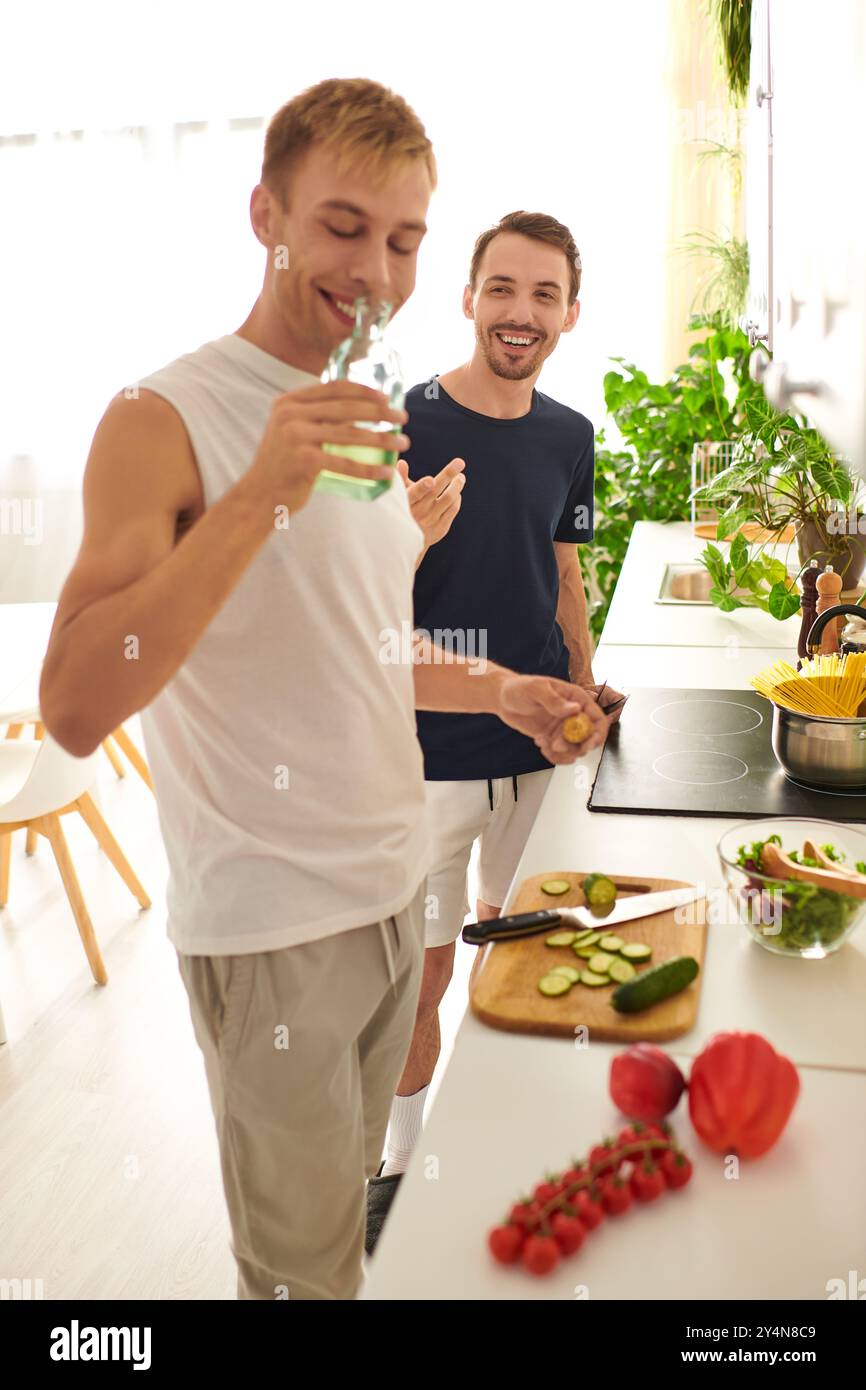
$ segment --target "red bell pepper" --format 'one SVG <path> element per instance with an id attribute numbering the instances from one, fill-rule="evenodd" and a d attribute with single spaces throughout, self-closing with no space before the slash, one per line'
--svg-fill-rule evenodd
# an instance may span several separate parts
<path id="1" fill-rule="evenodd" d="M 799 1093 L 799 1076 L 792 1062 L 777 1053 L 766 1039 L 754 1033 L 734 1032 L 717 1034 L 693 1062 L 688 1086 L 689 1112 L 695 1130 L 708 1147 L 719 1153 L 736 1153 L 739 1157 L 756 1158 L 767 1152 L 779 1138 L 787 1123 Z"/>

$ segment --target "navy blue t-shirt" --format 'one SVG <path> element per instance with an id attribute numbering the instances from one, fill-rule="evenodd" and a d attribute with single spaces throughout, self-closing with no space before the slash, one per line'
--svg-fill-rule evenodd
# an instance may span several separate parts
<path id="1" fill-rule="evenodd" d="M 556 617 L 560 583 L 553 542 L 585 542 L 593 537 L 594 431 L 588 418 L 534 390 L 529 413 L 516 419 L 496 419 L 471 410 L 454 401 L 434 377 L 408 391 L 405 406 L 410 418 L 404 430 L 413 442 L 405 455 L 412 481 L 438 473 L 454 456 L 466 462 L 462 505 L 447 535 L 429 549 L 417 572 L 414 590 L 414 624 L 448 649 L 478 660 L 484 658 L 523 674 L 542 674 L 569 680 L 569 656 Z M 491 715 L 417 711 L 417 724 L 428 780 L 473 780 L 517 775 L 550 767 L 532 740 Z"/>

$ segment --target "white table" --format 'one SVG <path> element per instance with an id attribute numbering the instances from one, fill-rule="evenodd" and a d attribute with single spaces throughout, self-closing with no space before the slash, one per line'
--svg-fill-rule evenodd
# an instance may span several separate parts
<path id="1" fill-rule="evenodd" d="M 666 1047 L 685 1067 L 715 1031 L 745 1029 L 762 1033 L 799 1066 L 802 1092 L 788 1129 L 770 1156 L 741 1166 L 739 1180 L 725 1180 L 718 1159 L 700 1144 L 681 1103 L 672 1120 L 696 1166 L 688 1188 L 603 1227 L 549 1279 L 538 1279 L 495 1265 L 485 1249 L 485 1234 L 518 1195 L 622 1124 L 607 1095 L 608 1067 L 620 1044 L 591 1043 L 582 1051 L 568 1040 L 511 1034 L 487 1028 L 466 1012 L 447 1071 L 370 1269 L 365 1297 L 373 1299 L 574 1299 L 576 1285 L 588 1285 L 589 1298 L 827 1298 L 826 1281 L 866 1267 L 866 1007 L 866 941 L 862 934 L 824 962 L 775 958 L 751 940 L 744 928 L 710 927 L 696 1029 Z M 637 594 L 642 566 L 644 596 L 638 643 L 632 624 L 608 624 L 594 661 L 595 676 L 623 690 L 643 687 L 746 688 L 749 676 L 796 645 L 798 621 L 782 625 L 762 613 L 749 613 L 731 643 L 727 616 L 696 609 L 655 608 L 646 598 L 657 592 L 661 558 L 676 560 L 666 534 L 683 528 L 641 526 L 616 593 Z M 530 874 L 585 867 L 721 883 L 714 845 L 730 819 L 594 814 L 585 807 L 599 753 L 582 765 L 557 769 L 523 854 L 505 910 L 520 882 Z M 676 624 L 695 632 L 695 614 L 702 619 L 700 648 Z M 825 1175 L 838 1159 L 841 1167 L 830 1182 Z"/>

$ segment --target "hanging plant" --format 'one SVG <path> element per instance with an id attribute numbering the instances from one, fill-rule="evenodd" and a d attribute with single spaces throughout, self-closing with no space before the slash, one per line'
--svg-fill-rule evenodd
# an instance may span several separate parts
<path id="1" fill-rule="evenodd" d="M 722 57 L 732 101 L 739 106 L 744 102 L 749 87 L 751 43 L 751 0 L 709 0 L 709 12 L 716 26 Z"/>

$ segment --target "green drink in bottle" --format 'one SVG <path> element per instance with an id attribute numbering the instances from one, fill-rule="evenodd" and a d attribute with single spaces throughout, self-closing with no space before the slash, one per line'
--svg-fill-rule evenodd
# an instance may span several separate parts
<path id="1" fill-rule="evenodd" d="M 402 369 L 397 354 L 385 343 L 385 332 L 392 306 L 388 303 L 370 303 L 361 297 L 355 304 L 356 322 L 353 334 L 334 350 L 322 375 L 322 381 L 348 380 L 366 385 L 386 394 L 391 408 L 403 408 L 405 393 Z M 384 432 L 382 448 L 324 443 L 323 449 L 330 454 L 364 464 L 396 466 L 398 452 L 387 444 L 386 435 L 399 433 L 399 428 L 388 422 L 358 421 L 359 428 Z M 391 479 L 366 479 L 342 474 L 338 470 L 322 469 L 317 478 L 315 490 L 371 501 L 391 486 Z"/>

